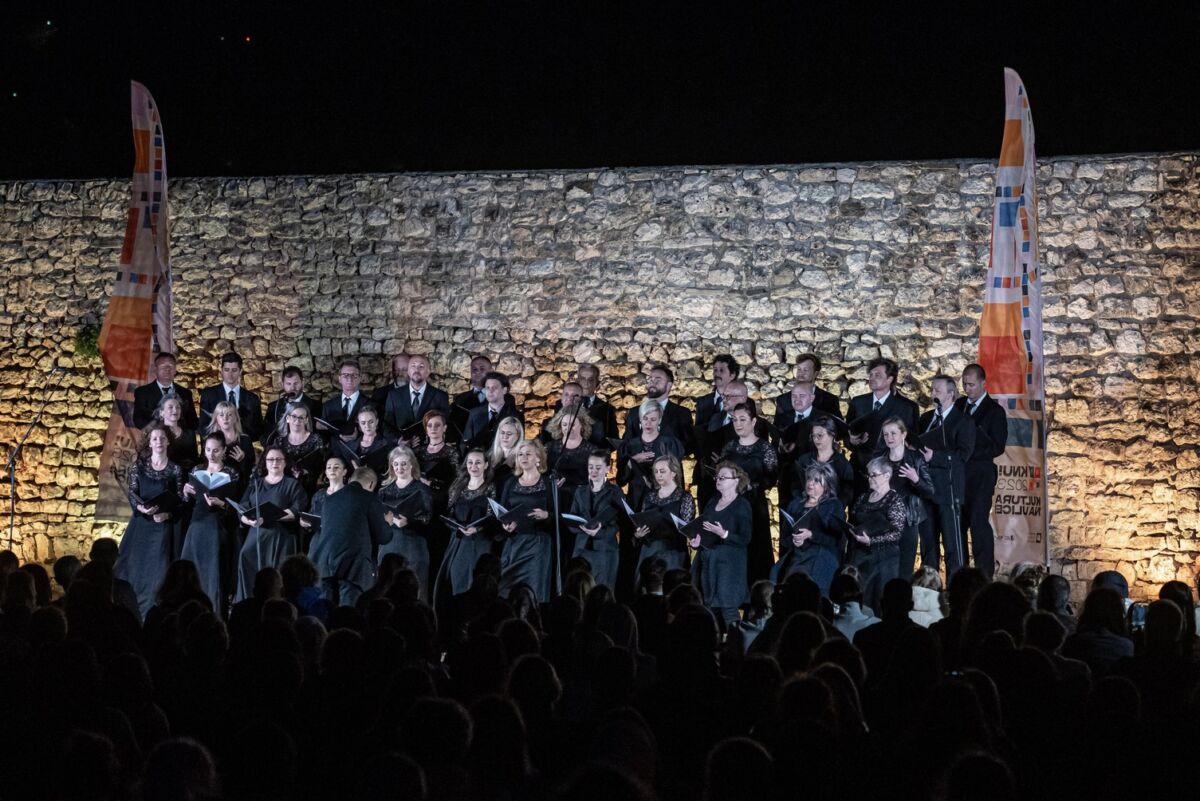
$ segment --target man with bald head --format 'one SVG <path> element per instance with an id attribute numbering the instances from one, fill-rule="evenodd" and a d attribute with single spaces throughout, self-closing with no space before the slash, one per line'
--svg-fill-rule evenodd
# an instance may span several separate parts
<path id="1" fill-rule="evenodd" d="M 410 356 L 408 366 L 408 382 L 402 387 L 392 389 L 389 393 L 384 414 L 385 423 L 397 434 L 419 422 L 427 411 L 437 409 L 449 415 L 450 409 L 449 395 L 444 391 L 428 383 L 430 375 L 430 364 L 426 356 L 418 354 Z"/>

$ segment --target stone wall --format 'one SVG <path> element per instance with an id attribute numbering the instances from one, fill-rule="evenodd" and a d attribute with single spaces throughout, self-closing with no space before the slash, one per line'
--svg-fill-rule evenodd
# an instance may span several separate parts
<path id="1" fill-rule="evenodd" d="M 388 353 L 403 349 L 430 353 L 439 384 L 458 390 L 472 352 L 491 353 L 538 420 L 558 383 L 580 360 L 602 363 L 606 392 L 622 408 L 634 404 L 644 363 L 659 359 L 675 365 L 681 395 L 700 395 L 711 355 L 729 350 L 747 364 L 754 391 L 767 398 L 786 387 L 794 355 L 811 347 L 828 363 L 821 379 L 848 394 L 865 391 L 863 362 L 881 353 L 902 362 L 905 390 L 928 403 L 927 378 L 939 370 L 954 373 L 974 358 L 989 235 L 993 170 L 989 163 L 930 162 L 765 167 L 677 168 L 486 174 L 433 174 L 173 180 L 171 187 L 177 335 L 183 380 L 195 386 L 214 381 L 213 356 L 232 346 L 247 357 L 248 386 L 261 390 L 289 362 L 311 371 L 317 391 L 328 391 L 339 356 L 362 355 L 369 384 L 382 378 Z M 1078 588 L 1098 569 L 1117 567 L 1144 593 L 1163 579 L 1193 577 L 1200 549 L 1199 364 L 1190 357 L 1200 343 L 1200 168 L 1196 153 L 1048 159 L 1040 168 L 1048 396 L 1053 416 L 1050 473 L 1052 561 Z M 92 521 L 99 450 L 111 403 L 99 362 L 72 355 L 78 327 L 101 322 L 122 239 L 128 180 L 0 184 L 0 260 L 5 276 L 0 332 L 0 442 L 12 442 L 34 410 L 33 392 L 51 361 L 70 367 L 66 389 L 55 394 L 18 470 L 18 550 L 28 559 L 84 551 L 90 538 L 115 527 Z"/>

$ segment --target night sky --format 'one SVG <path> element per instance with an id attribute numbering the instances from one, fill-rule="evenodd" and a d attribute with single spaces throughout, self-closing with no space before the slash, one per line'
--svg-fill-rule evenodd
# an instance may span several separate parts
<path id="1" fill-rule="evenodd" d="M 228 2 L 6 2 L 0 16 L 0 179 L 128 176 L 132 163 L 128 81 L 138 79 L 153 92 L 163 117 L 170 175 L 232 175 L 744 163 L 800 163 L 889 159 L 996 158 L 1003 112 L 1002 66 L 1019 70 L 1031 96 L 1040 156 L 1200 148 L 1200 3 L 1172 3 L 982 3 L 692 3 L 487 0 L 367 3 Z"/>

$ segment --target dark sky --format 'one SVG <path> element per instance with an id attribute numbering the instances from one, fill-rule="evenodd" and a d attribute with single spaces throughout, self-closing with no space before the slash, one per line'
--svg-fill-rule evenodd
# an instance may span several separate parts
<path id="1" fill-rule="evenodd" d="M 6 2 L 0 16 L 0 179 L 125 176 L 131 168 L 128 80 L 145 82 L 158 102 L 165 125 L 169 173 L 175 176 L 745 163 L 786 163 L 997 156 L 1003 108 L 1002 66 L 1018 69 L 1031 95 L 1040 156 L 1200 148 L 1200 3 L 1008 3 L 728 2 L 441 0 L 381 2 L 72 1 L 53 3 Z"/>

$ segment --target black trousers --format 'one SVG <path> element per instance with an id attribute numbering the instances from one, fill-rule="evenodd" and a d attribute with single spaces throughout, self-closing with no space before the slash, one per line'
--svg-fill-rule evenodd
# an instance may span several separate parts
<path id="1" fill-rule="evenodd" d="M 966 473 L 966 487 L 961 517 L 962 547 L 963 553 L 967 553 L 968 533 L 973 564 L 990 579 L 995 575 L 995 536 L 990 521 L 990 515 L 997 478 L 997 468 L 993 462 L 968 462 Z"/>
<path id="2" fill-rule="evenodd" d="M 934 503 L 926 507 L 930 513 L 929 518 L 921 529 L 921 563 L 940 571 L 941 559 L 941 549 L 945 551 L 947 579 L 963 566 L 960 526 L 961 505 L 946 503 Z"/>

